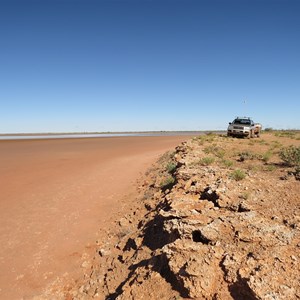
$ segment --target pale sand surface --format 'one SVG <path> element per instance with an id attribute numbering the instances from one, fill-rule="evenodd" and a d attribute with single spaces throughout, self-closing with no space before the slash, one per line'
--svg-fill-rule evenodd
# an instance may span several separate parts
<path id="1" fill-rule="evenodd" d="M 46 286 L 65 273 L 76 276 L 81 256 L 85 247 L 97 239 L 97 232 L 99 228 L 108 228 L 114 214 L 120 213 L 121 207 L 120 202 L 130 196 L 134 195 L 136 181 L 157 158 L 166 151 L 171 149 L 189 137 L 185 136 L 169 136 L 167 137 L 128 137 L 45 140 L 34 140 L 0 141 L 0 299 L 29 299 L 40 292 Z"/>

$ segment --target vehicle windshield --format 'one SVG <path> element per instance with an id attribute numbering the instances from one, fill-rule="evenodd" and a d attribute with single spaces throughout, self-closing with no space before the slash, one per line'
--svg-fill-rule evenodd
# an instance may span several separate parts
<path id="1" fill-rule="evenodd" d="M 251 123 L 252 122 L 248 119 L 235 119 L 233 123 L 236 124 L 246 125 L 250 125 Z"/>

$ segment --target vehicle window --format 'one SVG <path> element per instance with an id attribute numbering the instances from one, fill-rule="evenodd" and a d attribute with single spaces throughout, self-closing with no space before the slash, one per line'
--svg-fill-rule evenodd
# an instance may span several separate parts
<path id="1" fill-rule="evenodd" d="M 251 123 L 252 122 L 248 119 L 235 119 L 233 123 L 235 124 L 246 125 L 250 125 Z"/>

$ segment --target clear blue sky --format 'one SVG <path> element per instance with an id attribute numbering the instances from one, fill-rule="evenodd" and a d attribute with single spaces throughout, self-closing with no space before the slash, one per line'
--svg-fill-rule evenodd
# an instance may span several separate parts
<path id="1" fill-rule="evenodd" d="M 185 0 L 180 1 L 152 0 L 95 1 L 91 0 L 0 0 L 0 133 L 31 132 L 117 131 L 168 130 L 215 130 L 226 129 L 228 122 L 238 115 L 248 115 L 265 127 L 291 129 L 300 127 L 300 1 L 284 0 L 222 0 L 217 1 Z"/>

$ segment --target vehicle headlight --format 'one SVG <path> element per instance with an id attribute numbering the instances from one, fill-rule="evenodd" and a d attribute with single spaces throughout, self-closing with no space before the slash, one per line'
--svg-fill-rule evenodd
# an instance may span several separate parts
<path id="1" fill-rule="evenodd" d="M 244 127 L 245 132 L 246 131 L 250 131 L 250 127 Z"/>

